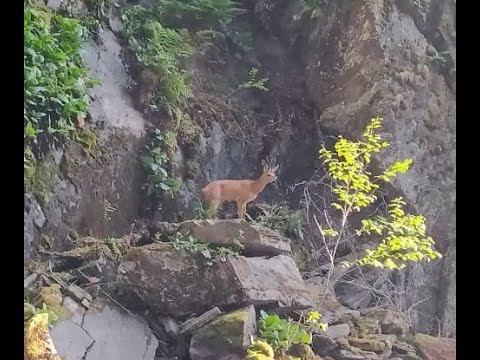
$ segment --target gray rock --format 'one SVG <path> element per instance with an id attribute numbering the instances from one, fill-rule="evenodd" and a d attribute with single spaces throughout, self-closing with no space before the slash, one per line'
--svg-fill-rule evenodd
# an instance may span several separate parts
<path id="1" fill-rule="evenodd" d="M 52 327 L 51 335 L 58 352 L 65 360 L 123 360 L 140 359 L 145 360 L 153 360 L 158 343 L 151 330 L 145 322 L 119 309 L 108 301 L 97 298 L 91 308 L 85 312 L 71 299 L 63 303 L 73 314 L 72 318 L 60 322 Z"/>
<path id="2" fill-rule="evenodd" d="M 118 8 L 114 6 L 110 6 L 109 10 L 108 11 L 108 23 L 111 30 L 116 34 L 118 34 L 122 32 L 123 26 L 118 9 Z"/>
<path id="3" fill-rule="evenodd" d="M 38 276 L 38 274 L 37 273 L 33 273 L 29 275 L 28 274 L 26 278 L 24 278 L 24 288 L 27 289 L 31 287 L 34 283 Z"/>
<path id="4" fill-rule="evenodd" d="M 348 324 L 339 324 L 337 325 L 333 325 L 328 327 L 327 330 L 327 336 L 331 337 L 332 339 L 336 339 L 342 337 L 347 337 L 350 333 L 350 328 Z"/>
<path id="5" fill-rule="evenodd" d="M 173 318 L 169 317 L 161 317 L 160 320 L 166 332 L 171 336 L 177 336 L 179 332 L 179 326 L 178 324 Z"/>
<path id="6" fill-rule="evenodd" d="M 240 257 L 232 258 L 225 264 L 232 279 L 236 278 L 239 283 L 230 288 L 230 294 L 241 293 L 237 300 L 241 303 L 266 304 L 274 304 L 279 307 L 286 309 L 304 309 L 309 308 L 312 304 L 303 280 L 293 259 L 288 256 L 280 255 L 268 259 Z"/>
<path id="7" fill-rule="evenodd" d="M 404 335 L 408 332 L 409 328 L 408 322 L 403 314 L 389 310 L 379 309 L 365 311 L 365 316 L 374 319 L 378 320 L 380 325 L 382 334 L 387 334 Z"/>
<path id="8" fill-rule="evenodd" d="M 142 114 L 135 109 L 131 97 L 127 91 L 127 86 L 130 80 L 124 65 L 121 60 L 121 48 L 114 34 L 109 30 L 105 30 L 100 36 L 102 46 L 98 45 L 92 40 L 87 43 L 84 59 L 91 70 L 91 75 L 95 78 L 101 81 L 101 85 L 94 88 L 91 92 L 91 96 L 94 100 L 89 107 L 89 111 L 95 122 L 104 122 L 107 127 L 114 128 L 123 129 L 138 138 L 144 134 L 145 122 Z"/>
<path id="9" fill-rule="evenodd" d="M 38 231 L 44 226 L 46 220 L 45 215 L 40 205 L 36 200 L 32 194 L 25 194 L 24 201 L 24 259 L 30 259 L 32 255 L 35 251 L 37 244 Z"/>
<path id="10" fill-rule="evenodd" d="M 324 7 L 313 17 L 304 17 L 299 21 L 298 2 L 292 1 L 279 11 L 283 16 L 268 16 L 269 25 L 275 28 L 278 37 L 290 40 L 305 70 L 307 92 L 320 114 L 318 121 L 322 129 L 356 138 L 370 117 L 381 115 L 384 119 L 384 133 L 390 135 L 391 148 L 378 156 L 379 166 L 384 168 L 396 160 L 411 156 L 415 164 L 409 172 L 396 178 L 391 184 L 412 206 L 416 212 L 424 214 L 430 223 L 429 228 L 439 248 L 451 252 L 436 264 L 422 264 L 402 278 L 398 276 L 395 286 L 406 290 L 399 303 L 422 303 L 413 310 L 413 319 L 419 329 L 435 329 L 438 325 L 434 319 L 448 319 L 442 330 L 453 335 L 455 331 L 455 278 L 456 216 L 456 102 L 454 70 L 456 66 L 456 1 L 398 1 L 387 7 L 384 2 L 361 0 Z M 438 57 L 435 61 L 427 53 Z"/>
<path id="11" fill-rule="evenodd" d="M 332 338 L 328 336 L 324 335 L 315 334 L 312 338 L 312 348 L 315 354 L 323 356 L 328 354 L 337 349 L 338 347 L 336 341 Z"/>
<path id="12" fill-rule="evenodd" d="M 78 14 L 82 12 L 86 12 L 87 10 L 85 3 L 81 0 L 47 0 L 46 5 L 54 10 L 69 10 L 76 14 Z"/>
<path id="13" fill-rule="evenodd" d="M 247 307 L 224 315 L 219 317 L 207 325 L 198 330 L 192 337 L 190 345 L 190 354 L 191 360 L 244 360 L 246 348 L 250 345 L 251 338 L 255 333 L 256 328 L 255 309 L 252 305 Z"/>
<path id="14" fill-rule="evenodd" d="M 200 253 L 193 255 L 181 250 L 176 250 L 172 244 L 159 242 L 131 249 L 124 257 L 118 269 L 118 281 L 132 291 L 154 310 L 178 316 L 194 312 L 205 311 L 216 305 L 220 306 L 238 304 L 269 304 L 288 309 L 303 309 L 311 305 L 306 288 L 294 262 L 290 257 L 281 255 L 267 259 L 261 258 L 228 257 L 225 262 L 218 261 L 211 267 Z"/>
<path id="15" fill-rule="evenodd" d="M 415 348 L 409 344 L 405 342 L 400 341 L 396 341 L 392 346 L 392 349 L 394 353 L 402 355 L 407 354 L 413 352 L 415 352 Z"/>
<path id="16" fill-rule="evenodd" d="M 354 353 L 350 351 L 342 349 L 335 358 L 338 360 L 378 360 L 378 356 L 374 353 L 368 353 L 364 352 Z"/>
<path id="17" fill-rule="evenodd" d="M 354 338 L 348 338 L 348 342 L 349 342 L 351 346 L 359 348 L 362 350 L 367 351 L 378 353 L 381 353 L 385 351 L 386 347 L 386 343 L 376 339 Z"/>
<path id="18" fill-rule="evenodd" d="M 358 332 L 360 336 L 365 337 L 369 336 L 371 334 L 381 334 L 381 329 L 379 320 L 377 319 L 372 318 L 368 317 L 362 317 L 356 321 L 356 324 L 358 328 Z"/>
<path id="19" fill-rule="evenodd" d="M 344 305 L 352 309 L 359 309 L 367 307 L 371 302 L 373 298 L 371 291 L 360 286 L 350 281 L 341 281 L 335 285 L 335 293 L 339 301 Z"/>
<path id="20" fill-rule="evenodd" d="M 192 334 L 200 328 L 216 318 L 221 315 L 221 310 L 217 307 L 215 307 L 210 310 L 197 317 L 189 319 L 182 323 L 179 330 L 180 334 Z"/>
<path id="21" fill-rule="evenodd" d="M 289 240 L 281 236 L 277 233 L 267 228 L 257 227 L 250 224 L 245 221 L 236 219 L 234 220 L 202 220 L 204 221 L 193 220 L 187 221 L 180 224 L 178 230 L 185 234 L 189 234 L 202 242 L 209 243 L 221 246 L 235 245 L 237 242 L 244 246 L 243 253 L 255 256 L 272 256 L 289 253 L 291 252 Z"/>
<path id="22" fill-rule="evenodd" d="M 94 344 L 95 340 L 78 324 L 71 320 L 65 320 L 56 325 L 53 326 L 51 330 L 51 336 L 59 355 L 66 360 L 79 360 L 83 359 L 89 348 Z"/>
<path id="23" fill-rule="evenodd" d="M 413 341 L 422 359 L 427 360 L 456 360 L 456 339 L 448 338 L 435 337 L 420 333 L 416 333 Z"/>

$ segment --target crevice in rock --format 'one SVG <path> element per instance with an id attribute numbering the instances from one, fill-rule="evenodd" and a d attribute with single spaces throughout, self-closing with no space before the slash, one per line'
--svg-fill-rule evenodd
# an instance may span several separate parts
<path id="1" fill-rule="evenodd" d="M 88 360 L 87 358 L 88 354 L 92 348 L 95 343 L 95 340 L 93 339 L 92 343 L 87 347 L 84 354 L 81 359 L 82 360 Z"/>

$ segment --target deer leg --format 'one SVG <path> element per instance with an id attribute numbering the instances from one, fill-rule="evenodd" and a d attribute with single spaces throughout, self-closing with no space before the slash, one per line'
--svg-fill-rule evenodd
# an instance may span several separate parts
<path id="1" fill-rule="evenodd" d="M 220 202 L 211 202 L 209 206 L 208 213 L 211 216 L 215 219 L 217 216 L 217 212 L 220 205 Z"/>
<path id="2" fill-rule="evenodd" d="M 242 219 L 244 219 L 246 214 L 246 209 L 247 203 L 244 203 L 242 209 Z"/>
<path id="3" fill-rule="evenodd" d="M 244 203 L 240 202 L 237 202 L 237 214 L 239 219 L 243 219 L 244 217 L 243 208 L 244 210 Z"/>

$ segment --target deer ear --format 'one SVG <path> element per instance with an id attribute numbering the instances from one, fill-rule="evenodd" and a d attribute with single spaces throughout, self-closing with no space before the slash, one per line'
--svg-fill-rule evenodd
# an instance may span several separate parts
<path id="1" fill-rule="evenodd" d="M 273 172 L 274 170 L 274 172 L 278 170 L 279 166 L 280 165 L 276 165 L 272 170 Z"/>

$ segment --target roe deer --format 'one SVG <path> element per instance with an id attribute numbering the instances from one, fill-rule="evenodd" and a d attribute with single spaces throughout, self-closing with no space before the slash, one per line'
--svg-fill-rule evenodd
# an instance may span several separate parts
<path id="1" fill-rule="evenodd" d="M 202 198 L 204 202 L 208 204 L 211 210 L 216 211 L 223 202 L 235 201 L 237 205 L 237 214 L 240 219 L 244 219 L 246 211 L 246 204 L 256 199 L 259 193 L 263 191 L 267 184 L 274 182 L 278 178 L 275 173 L 278 168 L 278 165 L 273 168 L 271 168 L 264 166 L 262 174 L 257 180 L 218 180 L 210 183 L 202 189 Z"/>

